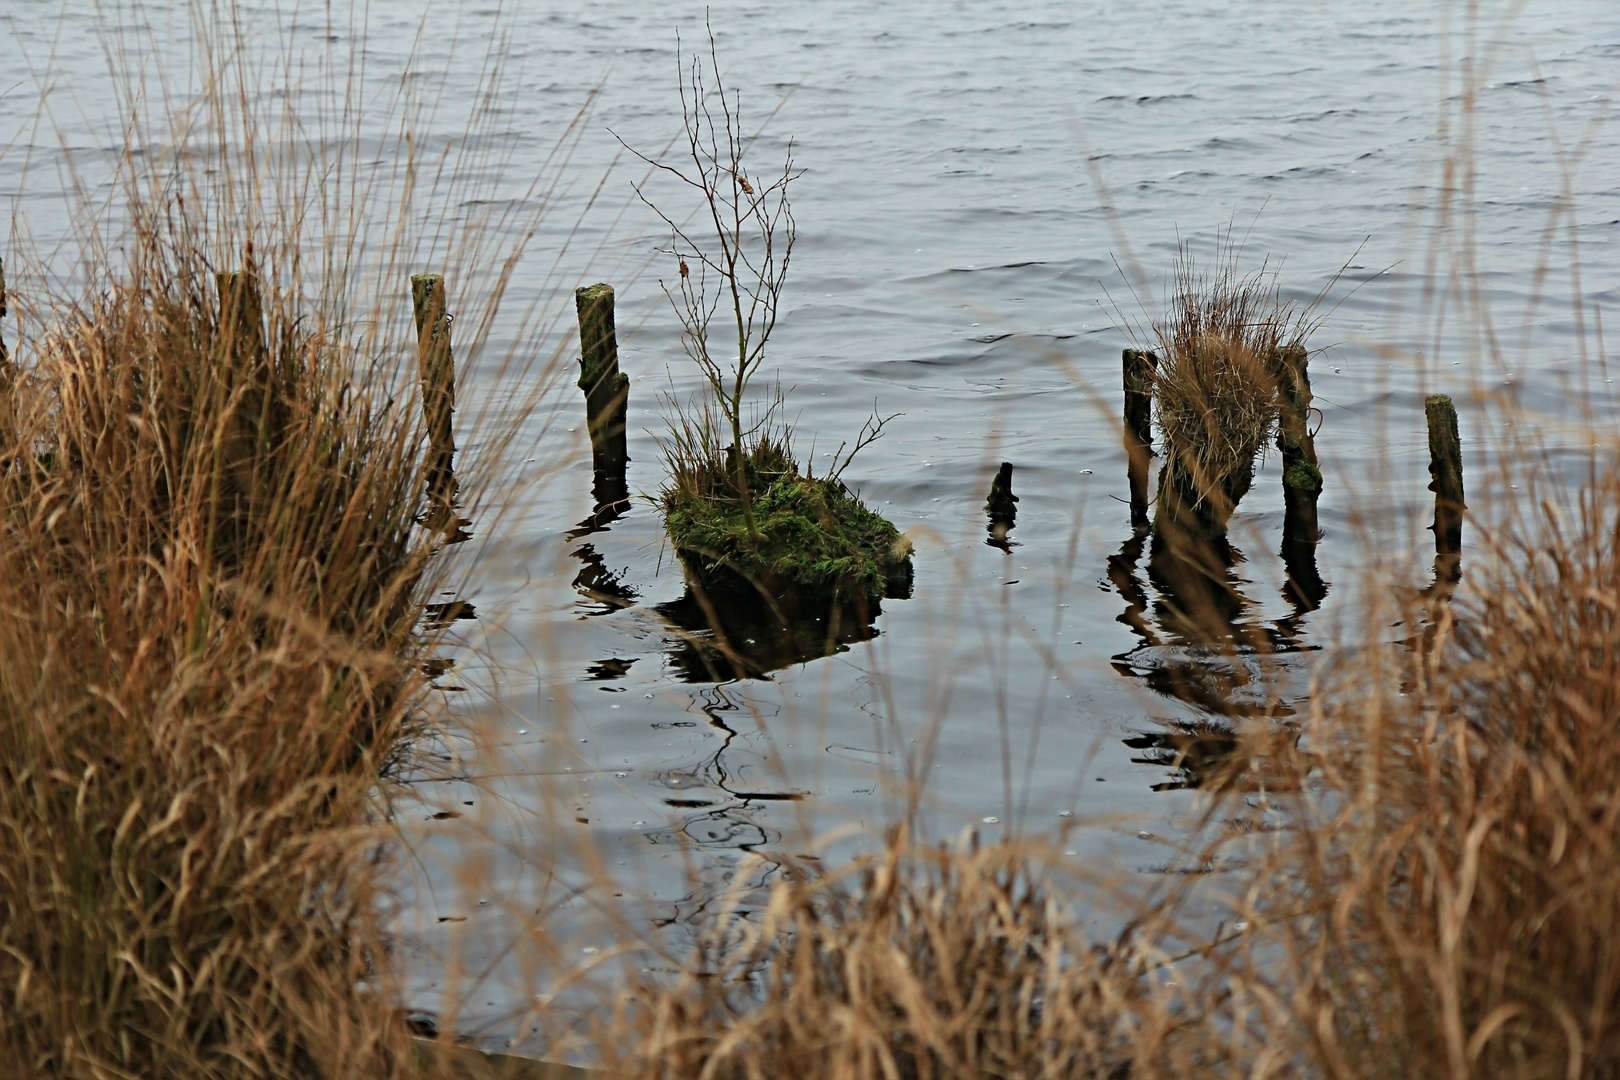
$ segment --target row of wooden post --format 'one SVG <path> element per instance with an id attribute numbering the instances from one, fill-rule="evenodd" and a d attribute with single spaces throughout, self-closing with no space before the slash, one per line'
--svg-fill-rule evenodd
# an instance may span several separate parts
<path id="1" fill-rule="evenodd" d="M 1283 542 L 1285 553 L 1315 544 L 1321 535 L 1316 504 L 1322 487 L 1322 476 L 1309 423 L 1312 398 L 1307 366 L 1309 356 L 1303 347 L 1293 345 L 1279 352 L 1281 406 L 1277 442 L 1282 457 L 1285 510 Z M 1437 556 L 1452 569 L 1461 550 L 1462 517 L 1465 506 L 1457 412 L 1450 396 L 1432 395 L 1425 402 L 1430 457 L 1431 489 L 1436 495 L 1434 530 Z M 1157 358 L 1151 350 L 1125 349 L 1123 353 L 1123 440 L 1126 453 L 1132 527 L 1140 533 L 1149 529 L 1149 469 L 1153 452 L 1151 426 L 1152 400 Z"/>
<path id="2" fill-rule="evenodd" d="M 585 397 L 598 514 L 628 501 L 626 420 L 629 379 L 619 370 L 613 287 L 600 283 L 575 290 L 581 345 L 579 385 Z M 453 492 L 455 375 L 445 283 L 441 274 L 412 275 L 411 292 L 419 350 L 419 381 L 424 419 L 429 437 L 429 490 L 448 515 Z M 1323 482 L 1308 420 L 1312 401 L 1305 350 L 1295 345 L 1280 352 L 1281 406 L 1277 444 L 1282 456 L 1285 509 L 1283 546 L 1314 545 L 1320 535 L 1316 504 Z M 223 336 L 227 350 L 237 359 L 251 357 L 246 414 L 257 453 L 271 421 L 273 375 L 263 337 L 262 302 L 256 277 L 249 271 L 218 274 Z M 1435 394 L 1425 400 L 1432 491 L 1436 494 L 1434 530 L 1437 556 L 1453 559 L 1460 554 L 1462 517 L 1465 506 L 1458 418 L 1452 398 Z M 1157 356 L 1149 350 L 1126 349 L 1123 353 L 1123 436 L 1126 453 L 1132 527 L 1141 532 L 1148 528 L 1152 395 Z M 8 314 L 4 262 L 0 259 L 0 318 Z M 1010 510 L 1010 467 L 1003 465 L 998 481 Z M 0 378 L 10 361 L 0 336 Z"/>

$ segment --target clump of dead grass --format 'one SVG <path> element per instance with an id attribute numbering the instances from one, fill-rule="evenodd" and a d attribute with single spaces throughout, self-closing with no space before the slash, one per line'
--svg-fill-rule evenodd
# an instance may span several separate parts
<path id="1" fill-rule="evenodd" d="M 412 666 L 423 645 L 414 636 L 434 540 L 415 526 L 424 502 L 417 424 L 339 342 L 307 328 L 287 306 L 270 304 L 263 352 L 241 355 L 235 315 L 222 320 L 212 274 L 189 238 L 144 228 L 126 277 L 107 294 L 55 304 L 51 323 L 21 360 L 0 476 L 0 923 L 0 1056 L 32 1076 L 387 1076 L 399 1066 L 390 1002 L 358 991 L 380 962 L 373 844 L 363 840 L 379 771 L 410 717 L 421 683 Z"/>
<path id="2" fill-rule="evenodd" d="M 231 16 L 196 12 L 193 24 L 207 91 L 164 114 L 133 67 L 112 73 L 122 87 L 126 144 L 104 206 L 75 208 L 82 263 L 67 285 L 52 285 L 54 266 L 12 257 L 9 301 L 21 324 L 0 376 L 0 1053 L 9 1077 L 392 1077 L 414 1071 L 383 920 L 388 855 L 383 776 L 425 716 L 423 661 L 435 635 L 418 623 L 441 574 L 442 532 L 425 526 L 429 502 L 407 285 L 409 246 L 389 223 L 415 216 L 384 173 L 350 174 L 345 156 L 361 136 L 350 114 L 305 116 L 292 98 L 265 94 Z M 483 226 L 467 220 L 447 261 L 469 260 Z M 290 118 L 312 121 L 330 141 L 283 139 Z M 509 252 L 487 291 L 496 304 L 517 256 Z M 371 274 L 399 285 L 371 310 Z M 463 342 L 474 354 L 494 307 Z M 386 196 L 390 210 L 368 219 L 367 201 Z M 490 431 L 493 454 L 511 435 Z"/>
<path id="3" fill-rule="evenodd" d="M 1543 504 L 1518 523 L 1484 535 L 1485 550 L 1454 598 L 1445 584 L 1406 599 L 1399 612 L 1411 636 L 1327 673 L 1307 732 L 1312 790 L 1287 840 L 1253 878 L 1254 895 L 1276 950 L 1270 980 L 1288 985 L 1289 1030 L 1318 1073 L 1337 1076 L 1604 1077 L 1620 1073 L 1620 741 L 1620 487 L 1610 477 L 1584 493 L 1573 514 Z"/>
<path id="4" fill-rule="evenodd" d="M 1313 326 L 1309 308 L 1284 299 L 1277 274 L 1268 261 L 1246 274 L 1238 269 L 1242 248 L 1225 235 L 1217 248 L 1213 269 L 1200 268 L 1186 243 L 1181 244 L 1174 268 L 1174 296 L 1167 316 L 1153 325 L 1158 363 L 1153 383 L 1155 417 L 1164 450 L 1158 489 L 1158 523 L 1209 538 L 1224 536 L 1228 520 L 1252 482 L 1256 460 L 1278 426 L 1281 350 L 1300 347 Z"/>
<path id="5" fill-rule="evenodd" d="M 1220 1042 L 1202 1027 L 1206 1014 L 1196 992 L 1167 979 L 1158 936 L 1163 910 L 1146 905 L 1112 941 L 1091 942 L 1081 930 L 1063 886 L 1076 884 L 1047 853 L 1028 843 L 929 847 L 896 830 L 880 851 L 833 873 L 796 866 L 772 887 L 761 909 L 739 916 L 740 891 L 716 917 L 675 983 L 639 986 L 620 1001 L 615 1032 L 600 1041 L 609 1075 L 649 1078 L 858 1078 L 1107 1077 L 1179 1075 L 1222 1056 Z"/>

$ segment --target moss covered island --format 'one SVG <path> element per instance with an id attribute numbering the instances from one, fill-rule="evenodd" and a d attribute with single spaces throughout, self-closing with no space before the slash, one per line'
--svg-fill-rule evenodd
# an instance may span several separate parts
<path id="1" fill-rule="evenodd" d="M 739 493 L 735 468 L 717 455 L 699 468 L 684 471 L 661 495 L 668 535 L 689 576 L 706 591 L 757 590 L 774 602 L 794 597 L 874 602 L 886 596 L 908 596 L 912 572 L 910 541 L 891 523 L 867 507 L 841 480 L 802 475 L 784 442 L 762 437 L 751 449 L 743 464 L 749 496 Z M 745 499 L 752 502 L 754 526 L 751 531 L 744 511 Z"/>

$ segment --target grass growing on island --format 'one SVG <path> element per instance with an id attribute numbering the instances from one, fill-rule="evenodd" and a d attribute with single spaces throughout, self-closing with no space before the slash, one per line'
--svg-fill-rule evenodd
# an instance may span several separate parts
<path id="1" fill-rule="evenodd" d="M 790 431 L 771 426 L 784 405 L 780 389 L 757 422 L 745 419 L 752 381 L 761 370 L 778 314 L 797 233 L 787 190 L 798 177 L 790 144 L 781 171 L 750 179 L 746 155 L 754 140 L 742 134 L 740 100 L 727 94 L 711 32 L 707 62 L 695 57 L 679 83 L 686 151 L 679 166 L 638 155 L 649 165 L 699 197 L 699 218 L 712 228 L 700 237 L 637 189 L 669 229 L 679 276 L 663 288 L 682 324 L 684 350 L 705 378 L 705 396 L 689 408 L 670 402 L 674 416 L 663 453 L 671 475 L 660 496 L 670 540 L 698 589 L 756 592 L 780 615 L 803 600 L 845 600 L 872 607 L 881 596 L 909 594 L 911 547 L 894 526 L 864 505 L 839 479 L 853 455 L 881 435 L 888 420 L 874 413 L 851 447 L 841 446 L 820 479 L 796 462 Z M 715 312 L 724 311 L 724 330 L 714 334 Z"/>

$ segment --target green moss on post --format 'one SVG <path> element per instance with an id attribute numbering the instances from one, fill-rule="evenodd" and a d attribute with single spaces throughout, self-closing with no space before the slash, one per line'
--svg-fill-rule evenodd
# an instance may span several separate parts
<path id="1" fill-rule="evenodd" d="M 1452 399 L 1444 394 L 1426 397 L 1425 406 L 1430 457 L 1431 490 L 1436 494 L 1434 528 L 1437 555 L 1443 557 L 1460 556 L 1462 519 L 1466 506 L 1464 492 L 1458 416 Z"/>
<path id="2" fill-rule="evenodd" d="M 592 446 L 595 501 L 599 509 L 623 503 L 628 500 L 626 419 L 629 378 L 619 371 L 614 309 L 615 293 L 611 285 L 600 283 L 575 290 L 581 344 L 580 373 L 577 384 L 585 395 L 588 429 Z"/>
<path id="3" fill-rule="evenodd" d="M 453 467 L 455 448 L 453 438 L 453 417 L 455 405 L 455 377 L 450 328 L 451 321 L 442 274 L 429 273 L 414 275 L 410 278 L 415 328 L 418 338 L 419 383 L 425 424 L 429 439 L 428 475 L 429 495 L 434 504 L 433 516 L 436 525 L 452 520 L 451 509 L 455 486 Z"/>
<path id="4" fill-rule="evenodd" d="M 1123 415 L 1124 445 L 1126 450 L 1132 527 L 1139 533 L 1148 529 L 1148 474 L 1152 453 L 1151 423 L 1153 375 L 1157 364 L 1157 357 L 1152 351 L 1125 349 L 1123 353 L 1123 382 L 1124 394 Z"/>

